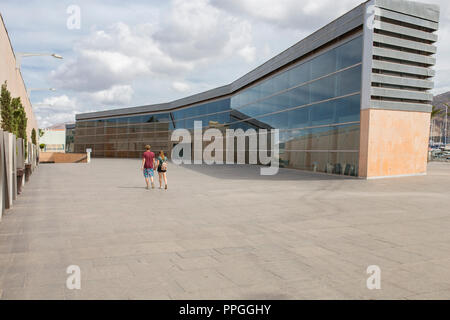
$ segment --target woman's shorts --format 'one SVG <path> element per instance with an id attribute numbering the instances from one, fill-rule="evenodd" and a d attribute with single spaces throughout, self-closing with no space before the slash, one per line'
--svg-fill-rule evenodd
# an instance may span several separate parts
<path id="1" fill-rule="evenodd" d="M 164 173 L 167 171 L 165 170 L 161 170 L 163 169 L 159 168 L 156 170 L 160 173 Z"/>
<path id="2" fill-rule="evenodd" d="M 145 178 L 153 177 L 154 176 L 154 172 L 153 168 L 144 168 L 143 173 Z"/>

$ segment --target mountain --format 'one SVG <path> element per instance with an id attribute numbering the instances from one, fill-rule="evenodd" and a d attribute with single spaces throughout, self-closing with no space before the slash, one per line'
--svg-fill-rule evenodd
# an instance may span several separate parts
<path id="1" fill-rule="evenodd" d="M 434 96 L 433 99 L 432 105 L 442 110 L 443 110 L 443 112 L 440 116 L 442 117 L 444 115 L 445 109 L 444 103 L 446 103 L 450 106 L 450 91 Z M 449 110 L 448 110 L 450 113 L 450 107 Z"/>

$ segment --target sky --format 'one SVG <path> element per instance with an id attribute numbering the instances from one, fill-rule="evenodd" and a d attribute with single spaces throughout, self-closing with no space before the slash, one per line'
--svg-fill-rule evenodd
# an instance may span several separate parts
<path id="1" fill-rule="evenodd" d="M 31 91 L 30 97 L 40 128 L 56 124 L 75 121 L 75 114 L 87 112 L 152 104 L 170 101 L 230 83 L 364 1 L 358 0 L 176 0 L 165 1 L 145 0 L 69 0 L 31 0 L 27 1 L 1 0 L 0 11 L 3 17 L 15 52 L 54 53 L 64 56 L 62 60 L 47 56 L 22 58 L 21 69 L 27 88 L 55 88 L 55 91 Z M 450 90 L 450 28 L 450 2 L 446 0 L 421 0 L 430 3 L 439 4 L 441 9 L 434 95 Z"/>

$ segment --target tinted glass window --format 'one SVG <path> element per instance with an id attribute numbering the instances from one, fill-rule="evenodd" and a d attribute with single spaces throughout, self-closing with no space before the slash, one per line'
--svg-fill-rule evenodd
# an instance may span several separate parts
<path id="1" fill-rule="evenodd" d="M 291 128 L 300 128 L 305 127 L 310 125 L 310 107 L 305 107 L 297 109 L 296 109 L 289 111 L 288 118 L 288 127 Z"/>
<path id="2" fill-rule="evenodd" d="M 340 69 L 362 62 L 362 37 L 360 36 L 340 46 L 336 49 L 337 53 L 337 68 Z"/>
<path id="3" fill-rule="evenodd" d="M 358 121 L 360 120 L 360 94 L 336 100 L 336 118 L 335 122 L 340 123 Z"/>
<path id="4" fill-rule="evenodd" d="M 333 123 L 335 105 L 335 101 L 330 101 L 326 102 L 311 106 L 311 125 L 314 126 L 320 125 L 331 124 Z"/>
<path id="5" fill-rule="evenodd" d="M 288 71 L 289 77 L 289 87 L 292 87 L 303 83 L 309 81 L 311 76 L 310 74 L 311 64 L 307 62 Z"/>
<path id="6" fill-rule="evenodd" d="M 321 101 L 335 97 L 335 91 L 336 85 L 335 81 L 336 77 L 337 76 L 333 75 L 313 82 L 310 85 L 311 102 Z"/>
<path id="7" fill-rule="evenodd" d="M 308 84 L 292 89 L 287 93 L 289 97 L 289 107 L 295 107 L 305 105 L 310 103 L 310 89 L 309 84 Z"/>
<path id="8" fill-rule="evenodd" d="M 359 92 L 361 89 L 361 65 L 360 65 L 353 68 L 340 72 L 336 75 L 337 79 L 336 88 L 337 86 L 337 91 L 336 96 L 340 96 L 352 93 Z"/>
<path id="9" fill-rule="evenodd" d="M 336 52 L 335 50 L 331 50 L 322 54 L 315 58 L 311 61 L 311 79 L 315 79 L 317 78 L 333 72 L 336 71 Z"/>

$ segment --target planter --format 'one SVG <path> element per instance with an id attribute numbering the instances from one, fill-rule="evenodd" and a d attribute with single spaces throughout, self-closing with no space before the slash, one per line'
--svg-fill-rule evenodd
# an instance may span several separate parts
<path id="1" fill-rule="evenodd" d="M 21 194 L 22 190 L 23 178 L 24 173 L 24 169 L 17 169 L 17 194 Z"/>
<path id="2" fill-rule="evenodd" d="M 28 182 L 29 180 L 29 178 L 31 174 L 31 164 L 25 164 L 25 182 Z"/>

